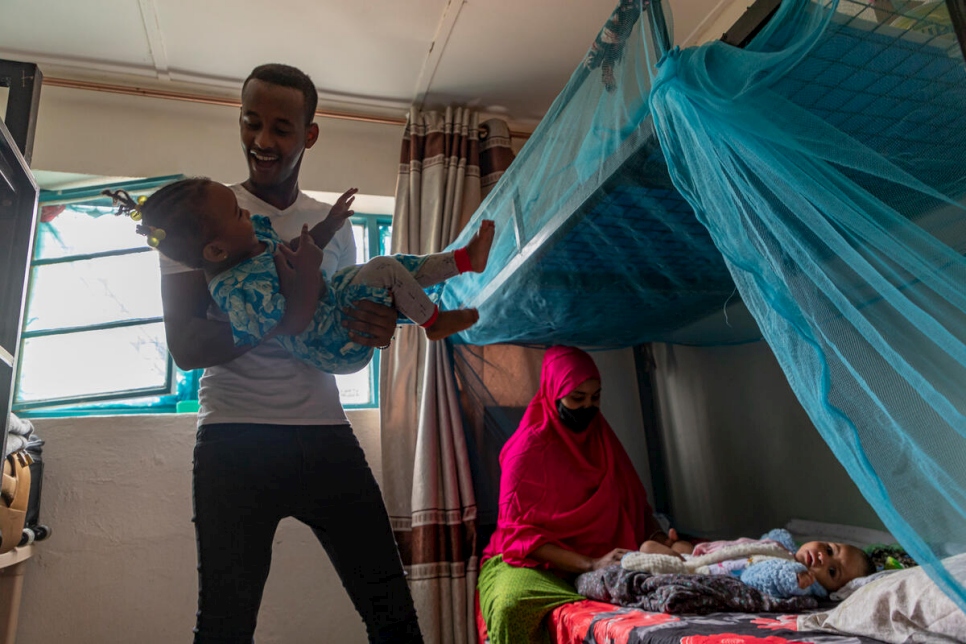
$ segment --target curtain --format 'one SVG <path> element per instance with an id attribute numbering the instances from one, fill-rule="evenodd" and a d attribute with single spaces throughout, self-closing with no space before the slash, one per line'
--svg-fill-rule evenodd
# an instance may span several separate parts
<path id="1" fill-rule="evenodd" d="M 426 342 L 422 329 L 407 324 L 399 328 L 390 348 L 384 351 L 380 376 L 381 424 L 384 495 L 427 644 L 475 643 L 474 597 L 478 568 L 476 536 L 477 510 L 459 401 L 448 344 Z M 403 137 L 393 225 L 392 252 L 426 254 L 441 251 L 458 236 L 488 191 L 513 159 L 507 123 L 494 119 L 480 124 L 478 114 L 465 108 L 447 108 L 444 113 L 412 109 Z"/>

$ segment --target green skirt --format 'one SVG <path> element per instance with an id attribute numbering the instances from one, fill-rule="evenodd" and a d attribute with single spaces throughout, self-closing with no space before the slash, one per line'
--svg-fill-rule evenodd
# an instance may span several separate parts
<path id="1" fill-rule="evenodd" d="M 585 599 L 566 581 L 545 570 L 512 566 L 503 562 L 501 555 L 486 561 L 481 570 L 478 583 L 481 612 L 486 623 L 490 644 L 549 643 L 549 633 L 544 624 L 544 618 L 555 608 L 564 604 Z"/>

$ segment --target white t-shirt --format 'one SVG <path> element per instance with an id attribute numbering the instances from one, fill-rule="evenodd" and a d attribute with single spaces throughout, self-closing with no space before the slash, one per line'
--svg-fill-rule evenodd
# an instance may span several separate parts
<path id="1" fill-rule="evenodd" d="M 294 357 L 273 340 L 258 346 L 231 362 L 205 369 L 199 385 L 199 426 L 222 423 L 257 423 L 287 425 L 333 425 L 347 423 L 334 376 L 314 368 Z M 240 206 L 251 212 L 269 217 L 276 231 L 283 240 L 297 237 L 304 222 L 312 226 L 326 217 L 331 206 L 317 201 L 301 192 L 293 205 L 281 211 L 257 198 L 240 185 L 231 186 Z M 356 248 L 351 226 L 344 225 L 325 248 L 322 269 L 327 276 L 356 262 Z M 161 255 L 161 275 L 195 270 Z M 208 312 L 209 319 L 227 320 L 227 316 L 212 304 Z"/>

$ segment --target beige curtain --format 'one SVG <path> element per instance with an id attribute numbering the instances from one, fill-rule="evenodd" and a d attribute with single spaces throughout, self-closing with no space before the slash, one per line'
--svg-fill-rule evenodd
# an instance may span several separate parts
<path id="1" fill-rule="evenodd" d="M 459 403 L 449 352 L 444 343 L 427 343 L 420 328 L 409 325 L 399 328 L 391 347 L 382 353 L 380 397 L 384 495 L 413 594 L 426 644 L 468 644 L 476 642 L 473 601 L 478 569 L 476 550 L 477 509 Z M 403 139 L 393 224 L 392 252 L 416 254 L 436 253 L 453 241 L 512 159 L 508 127 L 503 121 L 491 120 L 480 125 L 477 114 L 464 108 L 449 108 L 443 113 L 412 110 Z"/>

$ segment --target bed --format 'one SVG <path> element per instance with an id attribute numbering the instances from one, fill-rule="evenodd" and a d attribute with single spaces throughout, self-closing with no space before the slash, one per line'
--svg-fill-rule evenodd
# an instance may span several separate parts
<path id="1" fill-rule="evenodd" d="M 709 345 L 757 340 L 758 330 L 737 328 L 720 312 L 735 302 L 735 284 L 707 230 L 672 183 L 648 103 L 651 70 L 657 64 L 661 29 L 652 12 L 661 3 L 644 1 L 640 20 L 617 11 L 608 33 L 617 38 L 609 67 L 597 64 L 591 51 L 509 169 L 473 217 L 496 220 L 497 235 L 486 272 L 451 279 L 441 291 L 444 308 L 476 307 L 481 320 L 457 339 L 473 346 L 500 343 L 625 347 L 653 341 Z M 841 0 L 831 28 L 806 58 L 772 89 L 776 92 L 936 188 L 959 198 L 966 193 L 960 162 L 966 148 L 966 65 L 952 27 L 899 29 L 879 20 L 880 5 L 867 0 Z M 882 189 L 881 180 L 852 177 L 874 193 Z M 464 245 L 476 227 L 472 220 L 453 247 Z M 923 208 L 898 205 L 905 212 L 916 213 Z"/>
<path id="2" fill-rule="evenodd" d="M 810 642 L 862 644 L 880 643 L 880 640 L 850 635 L 839 635 L 826 632 L 797 630 L 797 615 L 786 615 L 770 613 L 714 613 L 706 615 L 671 615 L 663 613 L 654 613 L 587 600 L 559 607 L 551 615 L 548 624 L 554 644 L 743 644 L 747 643 L 778 644 L 785 642 Z"/>
<path id="3" fill-rule="evenodd" d="M 826 603 L 817 610 L 802 614 L 758 613 L 713 613 L 705 615 L 671 615 L 615 606 L 590 600 L 564 605 L 554 610 L 548 618 L 548 627 L 555 644 L 726 644 L 802 642 L 829 644 L 840 642 L 853 644 L 927 642 L 934 644 L 966 642 L 966 614 L 931 580 L 923 567 L 877 573 L 870 582 L 854 581 L 855 587 L 841 603 Z M 943 559 L 943 565 L 959 579 L 966 578 L 966 553 Z"/>
<path id="4" fill-rule="evenodd" d="M 780 644 L 786 642 L 804 642 L 830 644 L 881 644 L 882 640 L 848 634 L 836 634 L 825 631 L 798 631 L 798 614 L 716 612 L 708 615 L 673 615 L 617 606 L 592 600 L 587 600 L 560 606 L 549 615 L 547 623 L 552 643 L 557 644 Z M 478 616 L 479 643 L 488 644 L 484 623 Z"/>
<path id="5" fill-rule="evenodd" d="M 807 642 L 813 644 L 902 644 L 906 642 L 928 642 L 932 644 L 953 644 L 966 642 L 966 616 L 929 576 L 923 567 L 913 568 L 881 572 L 866 580 L 856 579 L 839 592 L 840 602 L 823 602 L 817 610 L 796 614 L 776 612 L 768 613 L 716 612 L 704 615 L 659 613 L 588 600 L 563 605 L 551 612 L 546 621 L 553 644 L 781 644 L 785 642 Z M 859 527 L 792 519 L 787 526 L 799 542 L 816 539 L 843 541 L 859 546 L 894 543 L 888 533 Z M 958 579 L 966 578 L 966 551 L 943 559 L 943 565 Z M 477 606 L 477 625 L 480 643 L 487 644 L 486 627 Z"/>

